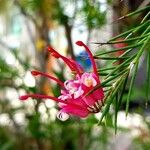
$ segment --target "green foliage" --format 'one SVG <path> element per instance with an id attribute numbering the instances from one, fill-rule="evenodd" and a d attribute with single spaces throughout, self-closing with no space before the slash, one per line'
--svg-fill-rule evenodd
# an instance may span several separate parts
<path id="1" fill-rule="evenodd" d="M 9 0 L 4 2 L 3 0 L 0 0 L 0 14 L 4 13 L 2 12 L 6 12 L 10 9 L 8 8 L 12 8 L 10 7 L 11 5 L 11 1 Z"/>
<path id="2" fill-rule="evenodd" d="M 150 48 L 147 53 L 147 73 L 146 86 L 146 96 L 147 102 L 148 104 L 148 100 L 150 99 L 150 91 L 149 93 L 150 89 Z"/>
<path id="3" fill-rule="evenodd" d="M 43 5 L 42 0 L 21 0 L 22 5 L 26 8 L 29 8 L 30 11 L 36 11 L 40 9 L 42 5 Z"/>
<path id="4" fill-rule="evenodd" d="M 100 2 L 96 0 L 95 3 L 90 2 L 89 0 L 85 0 L 83 4 L 83 8 L 81 10 L 81 14 L 82 12 L 85 18 L 85 21 L 89 30 L 93 29 L 94 28 L 98 28 L 104 24 L 106 20 L 105 19 L 106 12 L 104 11 L 103 13 L 100 8 L 101 8 L 100 5 L 102 4 L 98 3 Z"/>
<path id="5" fill-rule="evenodd" d="M 9 134 L 11 133 L 12 134 L 10 130 L 9 132 L 9 130 L 2 127 L 0 127 L 0 140 L 1 138 L 0 143 L 0 149 L 3 150 L 10 150 L 14 148 L 13 144 L 14 144 L 13 138 L 12 137 L 14 136 Z"/>
<path id="6" fill-rule="evenodd" d="M 123 94 L 125 91 L 126 86 L 127 88 L 127 84 L 129 84 L 128 94 L 126 102 L 126 115 L 129 111 L 129 102 L 131 98 L 132 91 L 138 68 L 141 58 L 144 54 L 145 53 L 149 52 L 150 42 L 150 23 L 149 19 L 147 19 L 149 15 L 146 15 L 139 25 L 131 29 L 112 38 L 112 39 L 105 43 L 94 43 L 102 45 L 107 44 L 112 44 L 127 43 L 127 45 L 126 46 L 111 50 L 103 52 L 97 52 L 95 56 L 96 59 L 102 59 L 110 61 L 110 64 L 108 68 L 101 68 L 99 71 L 101 76 L 101 72 L 104 78 L 101 84 L 94 88 L 96 89 L 101 86 L 105 86 L 108 85 L 107 89 L 105 93 L 105 107 L 99 122 L 99 124 L 101 123 L 103 119 L 107 114 L 109 110 L 110 106 L 114 101 L 115 103 L 115 129 L 117 125 L 116 121 L 117 121 L 116 117 L 122 102 Z M 149 68 L 150 64 L 149 61 L 149 57 L 148 55 L 147 64 L 147 87 L 146 92 L 147 90 L 147 96 L 150 90 L 149 87 Z M 140 13 L 149 9 L 149 6 L 146 7 L 141 9 L 120 18 L 121 19 L 126 18 L 124 17 L 129 17 L 138 13 Z M 114 54 L 120 50 L 124 50 L 124 53 L 119 55 Z M 114 63 L 119 62 L 119 60 L 123 60 L 123 62 L 118 64 L 114 68 Z M 116 40 L 119 38 L 124 38 L 124 40 Z M 111 57 L 110 54 L 115 55 L 117 55 L 115 57 Z M 130 76 L 131 80 L 129 82 L 129 78 Z M 109 69 L 109 74 L 108 72 Z M 128 83 L 127 81 L 128 78 Z M 122 94 L 117 94 L 120 93 Z"/>

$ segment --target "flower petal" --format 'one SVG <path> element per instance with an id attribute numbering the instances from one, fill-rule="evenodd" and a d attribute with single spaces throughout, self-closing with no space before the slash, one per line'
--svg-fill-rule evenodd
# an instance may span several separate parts
<path id="1" fill-rule="evenodd" d="M 75 105 L 77 107 L 82 107 L 80 108 L 86 109 L 87 108 L 87 104 L 85 103 L 81 97 L 76 99 L 71 99 L 67 100 L 68 104 L 69 105 L 73 105 L 74 106 Z"/>
<path id="2" fill-rule="evenodd" d="M 102 100 L 104 97 L 104 92 L 102 88 L 100 88 L 96 90 L 92 93 L 94 98 L 97 100 Z"/>
<path id="3" fill-rule="evenodd" d="M 62 111 L 67 113 L 70 114 L 84 118 L 88 116 L 89 115 L 89 111 L 88 110 L 81 107 L 78 107 L 74 105 L 67 105 L 63 107 Z"/>
<path id="4" fill-rule="evenodd" d="M 80 86 L 79 89 L 75 92 L 74 93 L 74 97 L 75 99 L 81 97 L 79 96 L 83 95 L 84 92 Z"/>
<path id="5" fill-rule="evenodd" d="M 66 121 L 69 117 L 69 115 L 61 110 L 61 112 L 60 110 L 57 114 L 57 118 L 62 121 Z"/>
<path id="6" fill-rule="evenodd" d="M 89 106 L 93 106 L 96 101 L 93 96 L 92 94 L 88 95 L 86 97 L 82 97 L 83 101 Z"/>

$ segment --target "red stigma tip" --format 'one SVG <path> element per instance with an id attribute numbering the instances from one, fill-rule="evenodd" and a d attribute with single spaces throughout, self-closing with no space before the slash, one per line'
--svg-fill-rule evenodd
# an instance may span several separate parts
<path id="1" fill-rule="evenodd" d="M 31 74 L 34 76 L 36 76 L 40 74 L 36 71 L 31 71 Z"/>
<path id="2" fill-rule="evenodd" d="M 81 41 L 77 41 L 76 44 L 79 46 L 83 46 L 85 44 Z"/>
<path id="3" fill-rule="evenodd" d="M 24 95 L 25 96 L 20 96 L 19 98 L 20 100 L 24 100 L 28 99 L 28 96 Z"/>
<path id="4" fill-rule="evenodd" d="M 52 52 L 56 52 L 55 51 L 50 45 L 49 47 L 48 45 L 47 50 L 52 53 Z"/>
<path id="5" fill-rule="evenodd" d="M 47 48 L 48 51 L 52 51 L 52 49 L 49 45 Z"/>

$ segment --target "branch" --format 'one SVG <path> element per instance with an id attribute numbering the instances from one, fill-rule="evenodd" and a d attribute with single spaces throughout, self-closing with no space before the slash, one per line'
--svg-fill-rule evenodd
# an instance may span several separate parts
<path id="1" fill-rule="evenodd" d="M 37 28 L 39 28 L 39 27 L 36 20 L 32 15 L 28 14 L 24 8 L 18 1 L 19 0 L 14 0 L 14 4 L 19 7 L 20 10 L 23 15 L 28 18 L 34 23 Z"/>
<path id="2" fill-rule="evenodd" d="M 0 45 L 5 48 L 9 50 L 11 50 L 11 49 L 6 43 L 1 40 L 0 41 Z"/>

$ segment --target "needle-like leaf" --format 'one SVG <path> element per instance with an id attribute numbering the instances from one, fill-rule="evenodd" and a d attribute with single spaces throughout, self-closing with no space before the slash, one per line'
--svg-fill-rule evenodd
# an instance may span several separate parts
<path id="1" fill-rule="evenodd" d="M 150 6 L 146 6 L 146 7 L 139 9 L 133 12 L 129 13 L 128 14 L 121 17 L 116 20 L 118 20 L 125 19 L 123 18 L 130 17 L 137 14 L 150 9 Z"/>
<path id="2" fill-rule="evenodd" d="M 101 117 L 98 123 L 98 125 L 100 125 L 103 119 L 108 112 L 111 104 L 112 104 L 113 100 L 115 96 L 118 91 L 118 89 L 119 89 L 121 85 L 123 80 L 125 79 L 121 78 L 120 78 L 114 87 L 112 87 L 112 91 L 111 89 L 110 93 L 108 93 L 108 94 L 105 101 L 107 101 L 107 104 L 104 105 L 106 105 L 103 112 Z"/>
<path id="3" fill-rule="evenodd" d="M 147 73 L 146 86 L 146 107 L 147 105 L 147 104 L 150 99 L 150 50 L 148 51 L 147 60 Z"/>
<path id="4" fill-rule="evenodd" d="M 143 44 L 141 43 L 137 44 L 133 44 L 133 45 L 120 48 L 116 49 L 112 49 L 112 50 L 99 53 L 98 53 L 94 56 L 100 56 L 106 54 L 113 53 L 117 52 L 121 50 L 129 50 L 129 52 L 134 48 L 138 47 L 139 46 Z"/>
<path id="5" fill-rule="evenodd" d="M 136 75 L 138 67 L 138 61 L 135 66 L 134 72 L 131 78 L 130 86 L 129 87 L 129 91 L 126 103 L 126 116 L 127 116 L 129 109 L 129 104 L 132 90 L 134 82 Z M 130 71 L 131 72 L 133 68 L 133 65 L 132 68 Z"/>

